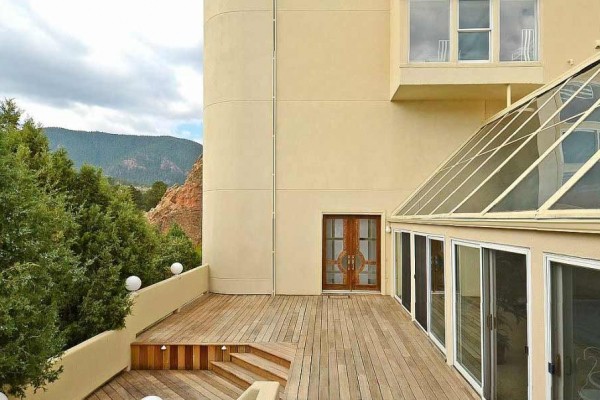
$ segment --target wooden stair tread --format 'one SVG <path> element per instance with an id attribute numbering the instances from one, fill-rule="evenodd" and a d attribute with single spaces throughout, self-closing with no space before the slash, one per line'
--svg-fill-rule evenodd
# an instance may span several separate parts
<path id="1" fill-rule="evenodd" d="M 212 360 L 211 364 L 216 367 L 225 371 L 239 378 L 248 384 L 249 386 L 256 381 L 266 381 L 267 379 L 244 368 L 231 362 L 213 361 Z"/>
<path id="2" fill-rule="evenodd" d="M 293 362 L 295 354 L 295 350 L 291 349 L 284 349 L 269 345 L 253 343 L 248 346 L 267 353 L 268 353 L 285 360 L 289 361 L 290 363 Z"/>
<path id="3" fill-rule="evenodd" d="M 231 353 L 231 357 L 235 359 L 239 359 L 260 369 L 271 373 L 287 381 L 289 369 L 259 356 L 251 353 Z"/>

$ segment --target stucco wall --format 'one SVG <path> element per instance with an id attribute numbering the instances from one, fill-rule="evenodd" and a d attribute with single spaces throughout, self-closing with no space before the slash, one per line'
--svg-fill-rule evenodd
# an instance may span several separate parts
<path id="1" fill-rule="evenodd" d="M 390 0 L 339 1 L 335 0 L 313 1 L 279 0 L 277 16 L 277 194 L 277 292 L 284 294 L 321 294 L 321 214 L 340 212 L 389 214 L 447 155 L 470 135 L 479 123 L 502 108 L 500 103 L 479 101 L 449 102 L 428 101 L 395 103 L 389 101 L 390 42 Z M 271 253 L 272 75 L 272 1 L 233 1 L 215 0 L 205 3 L 205 141 L 203 257 L 211 266 L 211 291 L 229 293 L 270 293 L 272 289 Z M 384 280 L 390 278 L 386 268 L 382 275 Z"/>
<path id="2" fill-rule="evenodd" d="M 209 266 L 205 265 L 142 289 L 133 295 L 134 301 L 131 314 L 126 318 L 126 327 L 120 330 L 107 331 L 92 338 L 66 351 L 57 365 L 63 365 L 63 371 L 58 380 L 46 387 L 47 391 L 38 391 L 35 395 L 31 392 L 27 394 L 27 399 L 40 400 L 51 400 L 82 399 L 123 370 L 130 366 L 130 345 L 135 339 L 137 334 L 208 291 Z"/>

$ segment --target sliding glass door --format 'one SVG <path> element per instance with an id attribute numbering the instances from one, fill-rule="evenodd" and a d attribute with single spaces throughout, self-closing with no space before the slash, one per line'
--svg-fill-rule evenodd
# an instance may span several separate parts
<path id="1" fill-rule="evenodd" d="M 402 279 L 402 304 L 409 312 L 411 311 L 412 291 L 411 257 L 411 237 L 410 233 L 406 232 L 402 232 Z"/>
<path id="2" fill-rule="evenodd" d="M 444 262 L 444 243 L 442 239 L 428 238 L 428 257 L 429 285 L 429 327 L 430 335 L 436 344 L 445 352 L 445 291 Z"/>
<path id="3" fill-rule="evenodd" d="M 497 399 L 526 399 L 528 395 L 528 341 L 527 288 L 527 258 L 525 254 L 489 249 L 484 249 L 484 271 L 488 278 L 484 285 L 486 303 L 484 309 L 487 313 L 485 330 L 487 358 L 487 378 L 485 382 L 485 388 L 486 398 Z"/>
<path id="4" fill-rule="evenodd" d="M 394 257 L 394 268 L 395 284 L 394 295 L 410 313 L 411 307 L 411 234 L 407 232 L 394 231 L 393 235 Z"/>
<path id="5" fill-rule="evenodd" d="M 550 337 L 549 372 L 552 378 L 552 399 L 582 399 L 587 400 L 600 399 L 600 264 L 593 264 L 589 262 L 570 259 L 550 258 L 548 262 L 550 316 L 551 325 L 549 332 Z"/>
<path id="6" fill-rule="evenodd" d="M 482 318 L 481 267 L 481 248 L 469 245 L 455 245 L 455 287 L 454 302 L 455 324 L 455 349 L 456 365 L 460 372 L 476 387 L 482 387 L 482 331 L 481 326 Z"/>
<path id="7" fill-rule="evenodd" d="M 483 395 L 487 399 L 528 399 L 529 379 L 528 330 L 528 300 L 527 281 L 528 261 L 527 254 L 520 250 L 510 251 L 490 245 L 464 244 L 456 244 L 454 248 L 454 300 L 456 353 L 455 360 L 457 368 Z"/>
<path id="8" fill-rule="evenodd" d="M 415 319 L 424 330 L 428 332 L 428 294 L 427 271 L 427 240 L 426 236 L 415 234 L 414 239 L 415 265 Z"/>

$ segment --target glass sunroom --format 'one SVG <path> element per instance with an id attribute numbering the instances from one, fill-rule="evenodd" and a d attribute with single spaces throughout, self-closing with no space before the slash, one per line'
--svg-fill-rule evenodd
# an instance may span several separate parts
<path id="1" fill-rule="evenodd" d="M 584 65 L 524 98 L 488 121 L 424 182 L 387 220 L 391 229 L 392 293 L 450 364 L 486 399 L 600 399 L 600 59 L 599 55 Z"/>
<path id="2" fill-rule="evenodd" d="M 549 87 L 545 87 L 524 99 L 486 124 L 477 132 L 447 161 L 394 213 L 394 217 L 415 218 L 538 218 L 599 216 L 600 203 L 600 64 L 596 62 Z"/>

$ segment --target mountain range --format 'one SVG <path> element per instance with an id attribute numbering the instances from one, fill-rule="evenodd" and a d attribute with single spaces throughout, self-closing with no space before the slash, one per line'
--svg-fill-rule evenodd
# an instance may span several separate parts
<path id="1" fill-rule="evenodd" d="M 167 136 L 149 136 L 125 135 L 97 132 L 77 131 L 54 127 L 44 128 L 50 144 L 51 151 L 62 147 L 66 150 L 77 168 L 84 164 L 88 164 L 102 168 L 105 174 L 121 182 L 142 186 L 148 186 L 157 181 L 162 181 L 169 185 L 182 184 L 197 159 L 201 156 L 203 149 L 201 144 L 189 140 Z"/>

